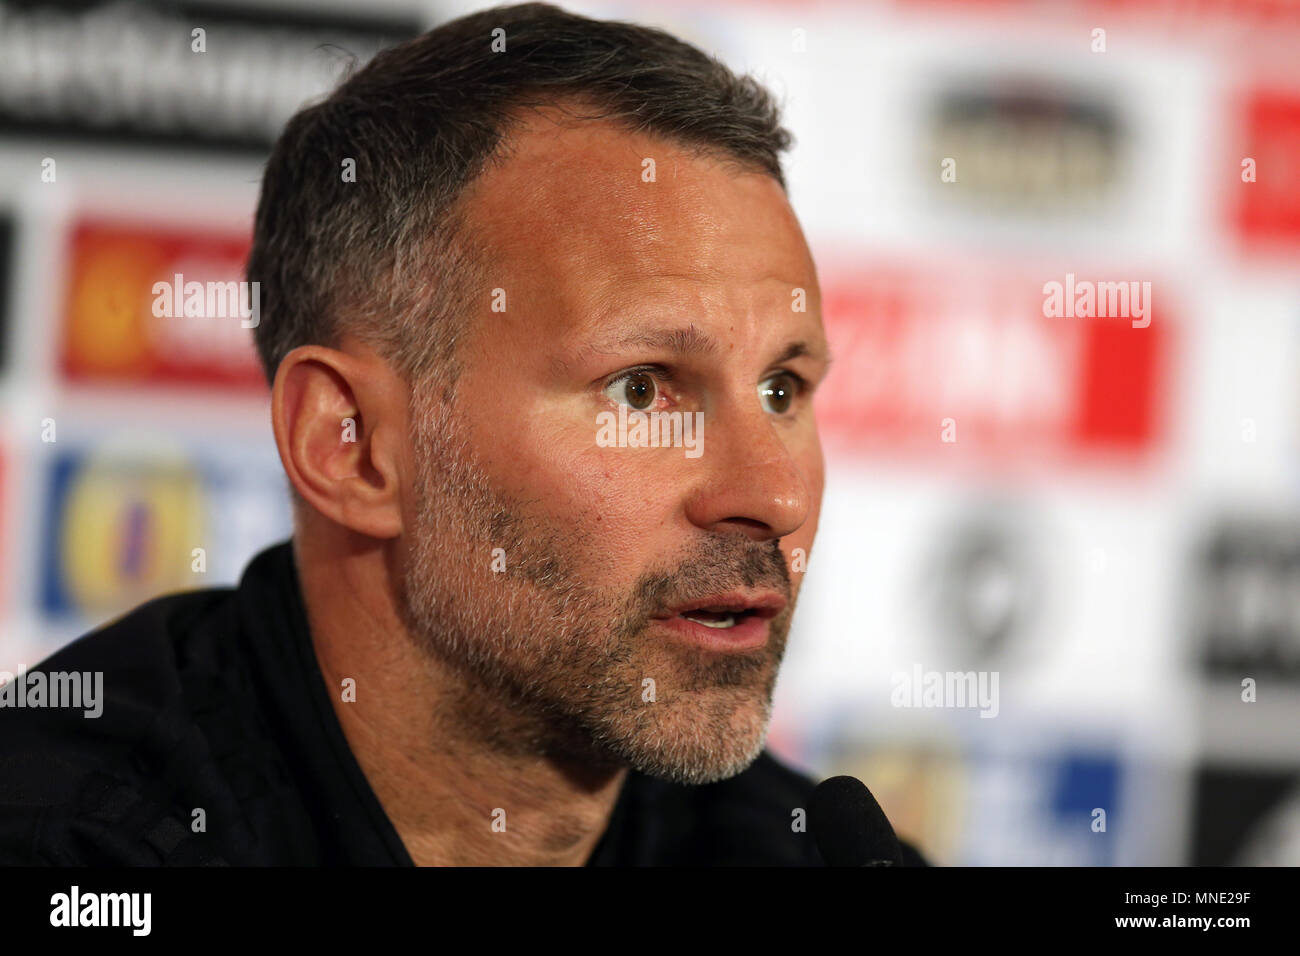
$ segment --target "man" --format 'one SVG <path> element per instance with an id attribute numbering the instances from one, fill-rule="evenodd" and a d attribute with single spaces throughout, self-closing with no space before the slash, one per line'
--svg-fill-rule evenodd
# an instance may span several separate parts
<path id="1" fill-rule="evenodd" d="M 59 863 L 398 864 L 822 864 L 801 820 L 813 783 L 763 753 L 771 696 L 801 580 L 795 559 L 813 545 L 824 470 L 811 397 L 828 364 L 814 264 L 784 191 L 779 155 L 789 142 L 767 93 L 693 48 L 657 31 L 576 17 L 532 3 L 469 15 L 383 54 L 287 126 L 266 168 L 248 273 L 263 295 L 256 342 L 271 382 L 273 431 L 294 499 L 295 538 L 256 557 L 238 588 L 161 598 L 56 655 L 37 670 L 105 673 L 103 718 L 35 710 L 1 712 L 0 852 L 5 858 Z"/>

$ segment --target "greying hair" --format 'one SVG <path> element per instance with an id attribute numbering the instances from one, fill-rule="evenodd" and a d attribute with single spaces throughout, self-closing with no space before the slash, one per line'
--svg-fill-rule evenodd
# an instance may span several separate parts
<path id="1" fill-rule="evenodd" d="M 751 77 L 738 77 L 712 56 L 664 32 L 628 23 L 585 18 L 541 2 L 498 7 L 462 17 L 381 53 L 343 82 L 328 98 L 295 114 L 272 149 L 262 184 L 246 276 L 261 283 L 262 318 L 253 335 L 269 382 L 286 353 L 303 344 L 334 346 L 348 333 L 377 349 L 411 385 L 438 369 L 455 383 L 455 343 L 485 285 L 486 251 L 467 224 L 462 196 L 470 183 L 501 155 L 502 142 L 525 108 L 577 103 L 594 108 L 581 119 L 606 119 L 772 176 L 785 188 L 780 155 L 792 142 L 770 93 Z M 355 161 L 355 182 L 344 181 L 344 163 Z M 505 42 L 504 52 L 493 52 L 494 39 Z"/>

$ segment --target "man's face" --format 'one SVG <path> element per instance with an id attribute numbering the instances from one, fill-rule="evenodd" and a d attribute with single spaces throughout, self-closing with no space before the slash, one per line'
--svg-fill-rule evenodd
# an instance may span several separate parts
<path id="1" fill-rule="evenodd" d="M 748 766 L 763 747 L 774 686 L 806 557 L 816 531 L 824 469 L 809 391 L 825 373 L 826 353 L 815 268 L 793 212 L 776 181 L 604 123 L 562 127 L 536 119 L 525 131 L 511 135 L 511 158 L 477 180 L 470 191 L 470 227 L 492 252 L 488 280 L 458 351 L 462 369 L 452 400 L 436 379 L 413 394 L 413 495 L 407 495 L 410 559 L 403 570 L 404 610 L 413 633 L 429 654 L 457 670 L 473 689 L 459 708 L 468 730 L 520 753 L 544 752 L 585 765 L 625 766 L 679 782 L 702 783 L 730 777 Z M 667 447 L 636 447 L 638 411 L 649 434 L 671 442 Z M 646 159 L 654 160 L 654 181 L 645 181 Z"/>

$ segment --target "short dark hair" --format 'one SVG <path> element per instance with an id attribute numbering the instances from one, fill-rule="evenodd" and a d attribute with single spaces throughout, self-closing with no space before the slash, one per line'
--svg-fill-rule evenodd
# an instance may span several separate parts
<path id="1" fill-rule="evenodd" d="M 377 55 L 321 102 L 303 109 L 290 120 L 271 152 L 262 184 L 247 275 L 260 284 L 262 318 L 253 335 L 269 381 L 288 351 L 302 344 L 334 345 L 348 331 L 375 347 L 412 384 L 439 367 L 454 377 L 455 344 L 473 296 L 483 294 L 484 251 L 470 233 L 458 198 L 494 157 L 522 108 L 577 102 L 596 108 L 582 119 L 607 119 L 770 175 L 786 188 L 779 155 L 792 142 L 769 91 L 750 77 L 738 77 L 715 58 L 662 31 L 628 23 L 585 18 L 541 2 L 497 7 L 459 18 Z M 348 159 L 355 161 L 355 182 L 344 181 L 343 168 Z M 505 52 L 493 52 L 493 40 L 504 31 Z"/>

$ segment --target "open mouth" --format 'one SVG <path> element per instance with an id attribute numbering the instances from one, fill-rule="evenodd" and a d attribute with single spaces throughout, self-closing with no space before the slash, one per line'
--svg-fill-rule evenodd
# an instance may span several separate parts
<path id="1" fill-rule="evenodd" d="M 778 615 L 784 608 L 787 602 L 783 596 L 772 591 L 755 592 L 734 592 L 715 595 L 682 604 L 666 610 L 656 617 L 662 620 L 678 618 L 715 630 L 730 630 L 751 623 L 760 624 Z"/>
<path id="2" fill-rule="evenodd" d="M 753 609 L 733 610 L 702 608 L 679 614 L 683 618 L 710 628 L 719 629 L 729 629 L 735 627 L 744 620 L 757 615 L 757 611 Z"/>
<path id="3" fill-rule="evenodd" d="M 770 637 L 770 621 L 785 609 L 788 599 L 775 591 L 736 590 L 707 596 L 666 608 L 652 618 L 678 637 L 697 647 L 719 653 L 753 651 L 764 646 Z"/>
<path id="4" fill-rule="evenodd" d="M 719 653 L 756 651 L 767 643 L 771 635 L 771 619 L 783 609 L 786 603 L 783 597 L 770 593 L 760 595 L 719 596 L 677 607 L 657 616 L 656 620 L 672 633 L 696 647 Z"/>

